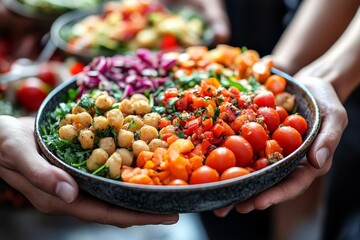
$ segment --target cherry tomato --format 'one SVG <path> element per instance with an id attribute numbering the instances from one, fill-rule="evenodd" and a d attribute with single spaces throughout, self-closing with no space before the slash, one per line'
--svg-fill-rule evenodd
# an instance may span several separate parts
<path id="1" fill-rule="evenodd" d="M 75 75 L 81 72 L 83 69 L 85 65 L 79 62 L 74 62 L 70 64 L 69 70 L 71 75 Z"/>
<path id="2" fill-rule="evenodd" d="M 284 107 L 280 106 L 276 106 L 276 111 L 277 111 L 280 118 L 280 123 L 282 123 L 289 114 L 288 113 Z"/>
<path id="3" fill-rule="evenodd" d="M 17 101 L 25 110 L 29 112 L 33 112 L 37 111 L 43 101 L 51 90 L 51 87 L 38 78 L 36 77 L 31 77 L 23 80 L 18 89 L 17 88 L 16 97 Z"/>
<path id="4" fill-rule="evenodd" d="M 53 88 L 57 85 L 57 76 L 53 70 L 52 70 L 50 65 L 48 63 L 44 63 L 39 66 L 39 72 L 37 76 L 40 79 L 47 84 Z"/>
<path id="5" fill-rule="evenodd" d="M 222 174 L 221 173 L 220 180 L 225 180 L 241 176 L 251 173 L 250 172 L 248 169 L 241 167 L 235 167 L 237 166 L 226 169 Z"/>
<path id="6" fill-rule="evenodd" d="M 275 95 L 276 95 L 279 93 L 284 92 L 286 85 L 286 80 L 282 77 L 278 75 L 274 74 L 275 75 L 272 75 L 267 79 L 265 83 L 265 87 Z"/>
<path id="7" fill-rule="evenodd" d="M 259 170 L 266 167 L 270 165 L 270 163 L 268 159 L 264 157 L 258 159 L 254 162 L 253 167 L 255 170 Z"/>
<path id="8" fill-rule="evenodd" d="M 273 133 L 272 138 L 273 139 L 277 141 L 283 150 L 284 156 L 286 156 L 290 154 L 300 147 L 302 143 L 302 138 L 300 134 L 295 128 L 288 126 L 281 126 Z"/>
<path id="9" fill-rule="evenodd" d="M 291 114 L 293 115 L 289 115 L 283 122 L 283 125 L 288 126 L 290 126 L 294 128 L 302 135 L 304 135 L 306 132 L 308 128 L 308 125 L 305 119 L 305 118 L 298 114 Z"/>
<path id="10" fill-rule="evenodd" d="M 175 179 L 171 181 L 167 184 L 170 185 L 178 186 L 183 185 L 187 185 L 189 184 L 185 181 L 181 179 Z"/>
<path id="11" fill-rule="evenodd" d="M 243 137 L 250 143 L 252 147 L 254 152 L 259 152 L 259 151 L 264 149 L 266 145 L 266 141 L 268 138 L 268 136 L 265 130 L 259 123 L 255 122 L 247 122 L 241 127 L 240 134 Z"/>
<path id="12" fill-rule="evenodd" d="M 253 162 L 253 150 L 250 143 L 244 138 L 244 137 L 236 135 L 232 135 L 234 136 L 228 136 L 223 143 L 222 146 L 227 148 L 231 150 L 234 154 L 236 159 L 236 166 L 241 167 L 251 165 Z"/>
<path id="13" fill-rule="evenodd" d="M 270 91 L 262 91 L 254 97 L 253 102 L 259 107 L 263 107 L 263 106 L 275 108 L 276 106 L 275 102 L 275 98 L 274 94 Z"/>
<path id="14" fill-rule="evenodd" d="M 278 113 L 274 108 L 266 107 L 260 107 L 257 112 L 260 115 L 264 117 L 264 122 L 267 128 L 267 130 L 271 133 L 275 131 L 278 127 L 280 123 L 280 118 Z"/>
<path id="15" fill-rule="evenodd" d="M 220 179 L 219 173 L 214 169 L 206 165 L 204 165 L 194 170 L 194 171 L 190 177 L 190 184 L 197 184 L 213 182 L 219 181 Z"/>
<path id="16" fill-rule="evenodd" d="M 206 165 L 210 167 L 215 169 L 220 174 L 230 167 L 234 167 L 236 163 L 236 159 L 234 153 L 229 149 L 225 147 L 219 147 L 210 152 L 210 153 L 206 159 Z"/>
<path id="17" fill-rule="evenodd" d="M 177 40 L 175 36 L 171 34 L 166 34 L 168 35 L 164 35 L 161 40 L 160 47 L 161 50 L 168 51 L 174 50 L 179 47 Z"/>

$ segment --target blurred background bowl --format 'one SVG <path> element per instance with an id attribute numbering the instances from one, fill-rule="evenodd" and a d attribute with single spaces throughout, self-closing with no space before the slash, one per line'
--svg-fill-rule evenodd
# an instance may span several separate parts
<path id="1" fill-rule="evenodd" d="M 214 33 L 205 20 L 192 9 L 182 8 L 168 10 L 164 5 L 158 6 L 151 6 L 141 17 L 137 16 L 138 12 L 130 13 L 140 18 L 136 21 L 130 22 L 127 20 L 121 21 L 126 17 L 124 12 L 120 17 L 119 12 L 129 10 L 122 10 L 118 5 L 121 1 L 116 2 L 115 8 L 111 6 L 115 1 L 108 1 L 108 2 L 96 8 L 72 11 L 65 14 L 56 19 L 51 28 L 51 39 L 55 46 L 68 56 L 73 56 L 87 63 L 97 56 L 112 56 L 116 54 L 128 54 L 139 48 L 147 48 L 153 50 L 176 50 L 184 48 L 191 45 L 198 45 L 211 46 L 214 42 Z M 168 20 L 163 20 L 162 12 L 171 15 Z M 154 27 L 155 22 L 161 22 L 161 27 Z M 169 33 L 177 29 L 182 29 L 175 34 Z M 180 21 L 173 20 L 175 16 L 182 20 Z M 139 26 L 134 26 L 145 22 L 147 24 Z M 89 38 L 92 38 L 93 42 L 89 43 Z M 91 35 L 89 30 L 94 31 Z M 114 33 L 114 37 L 109 35 Z"/>
<path id="2" fill-rule="evenodd" d="M 3 0 L 3 4 L 10 10 L 18 15 L 33 19 L 42 20 L 53 21 L 58 17 L 66 12 L 74 10 L 81 8 L 82 9 L 93 8 L 105 1 L 103 0 L 88 0 L 64 1 L 60 0 L 56 1 L 40 0 Z"/>
<path id="3" fill-rule="evenodd" d="M 48 161 L 69 173 L 77 182 L 82 190 L 100 199 L 119 206 L 140 211 L 160 213 L 179 213 L 200 212 L 212 210 L 243 201 L 261 192 L 277 183 L 295 169 L 307 152 L 316 136 L 320 126 L 320 115 L 318 106 L 310 92 L 302 85 L 297 82 L 288 75 L 278 70 L 273 69 L 273 74 L 278 74 L 286 78 L 288 82 L 286 91 L 294 95 L 297 103 L 297 111 L 308 120 L 308 130 L 304 137 L 301 147 L 288 156 L 277 162 L 269 166 L 244 176 L 218 182 L 185 186 L 159 186 L 132 184 L 93 175 L 80 170 L 67 164 L 48 149 L 44 142 L 42 130 L 43 127 L 47 128 L 49 124 L 47 121 L 47 115 L 55 110 L 59 103 L 64 101 L 69 89 L 77 88 L 76 83 L 76 77 L 64 83 L 57 88 L 46 98 L 41 107 L 36 118 L 35 129 L 36 140 L 44 156 Z"/>

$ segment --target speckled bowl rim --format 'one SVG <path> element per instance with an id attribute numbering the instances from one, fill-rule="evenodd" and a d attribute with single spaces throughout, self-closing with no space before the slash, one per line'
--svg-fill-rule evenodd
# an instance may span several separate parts
<path id="1" fill-rule="evenodd" d="M 314 108 L 314 121 L 311 129 L 309 129 L 300 147 L 288 156 L 279 161 L 259 170 L 249 174 L 235 178 L 217 182 L 192 185 L 182 186 L 170 186 L 146 185 L 127 183 L 94 175 L 80 170 L 67 164 L 50 151 L 48 151 L 40 132 L 40 124 L 39 119 L 42 114 L 47 114 L 43 110 L 53 97 L 76 81 L 76 77 L 61 84 L 49 94 L 40 107 L 35 120 L 35 138 L 37 143 L 40 148 L 43 155 L 49 162 L 59 167 L 67 172 L 71 175 L 82 175 L 82 176 L 95 179 L 106 184 L 113 184 L 122 188 L 134 189 L 143 192 L 159 192 L 176 193 L 185 192 L 187 193 L 208 190 L 220 189 L 226 187 L 231 187 L 251 178 L 255 178 L 272 172 L 274 168 L 280 167 L 287 164 L 290 161 L 297 159 L 298 162 L 294 164 L 294 166 L 283 178 L 291 172 L 305 155 L 313 142 L 320 128 L 320 109 L 313 96 L 305 86 L 287 74 L 277 69 L 272 69 L 272 74 L 277 74 L 284 77 L 289 81 L 297 85 L 309 99 Z M 278 181 L 263 189 L 264 190 L 277 183 Z"/>

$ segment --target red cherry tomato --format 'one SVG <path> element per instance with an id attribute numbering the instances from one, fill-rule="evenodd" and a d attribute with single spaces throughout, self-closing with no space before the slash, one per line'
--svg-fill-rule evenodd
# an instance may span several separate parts
<path id="1" fill-rule="evenodd" d="M 263 107 L 263 106 L 275 108 L 276 106 L 275 102 L 275 98 L 274 94 L 270 91 L 262 91 L 254 97 L 253 102 L 259 107 Z"/>
<path id="2" fill-rule="evenodd" d="M 50 65 L 48 63 L 44 63 L 39 66 L 39 72 L 37 76 L 40 79 L 47 84 L 53 88 L 55 88 L 57 84 L 57 77 L 56 73 L 52 70 Z"/>
<path id="3" fill-rule="evenodd" d="M 282 123 L 289 114 L 288 113 L 284 107 L 280 106 L 276 106 L 276 110 L 280 118 L 280 123 Z"/>
<path id="4" fill-rule="evenodd" d="M 290 154 L 300 147 L 302 143 L 302 138 L 300 134 L 295 128 L 288 126 L 281 126 L 273 133 L 272 138 L 273 139 L 277 141 L 283 150 L 284 156 L 286 156 Z"/>
<path id="5" fill-rule="evenodd" d="M 20 105 L 22 107 L 27 111 L 29 112 L 33 112 L 37 111 L 43 101 L 51 90 L 51 87 L 38 78 L 36 77 L 31 77 L 23 80 L 18 89 L 17 88 L 16 97 L 17 101 Z"/>
<path id="6" fill-rule="evenodd" d="M 264 117 L 264 122 L 266 126 L 268 131 L 271 133 L 275 131 L 278 127 L 280 123 L 280 118 L 278 113 L 274 108 L 266 107 L 260 107 L 257 112 L 258 114 Z"/>
<path id="7" fill-rule="evenodd" d="M 250 143 L 252 147 L 254 152 L 258 152 L 264 149 L 266 145 L 266 142 L 268 138 L 268 136 L 265 130 L 259 123 L 255 122 L 247 122 L 241 127 L 240 134 L 243 137 Z"/>
<path id="8" fill-rule="evenodd" d="M 175 36 L 171 34 L 167 34 L 162 37 L 160 44 L 160 49 L 165 51 L 169 51 L 177 49 L 179 46 L 177 42 L 177 40 Z"/>
<path id="9" fill-rule="evenodd" d="M 258 159 L 254 162 L 253 167 L 255 170 L 259 170 L 266 167 L 270 165 L 270 163 L 268 159 L 264 157 Z"/>
<path id="10" fill-rule="evenodd" d="M 234 154 L 236 159 L 236 166 L 241 167 L 247 166 L 252 164 L 253 162 L 253 150 L 250 143 L 244 138 L 244 137 L 236 135 L 232 135 L 234 136 L 228 136 L 223 143 L 222 146 L 227 148 L 231 150 Z"/>
<path id="11" fill-rule="evenodd" d="M 267 79 L 265 83 L 265 87 L 275 95 L 276 95 L 279 93 L 284 92 L 286 85 L 286 81 L 283 77 L 273 74 L 275 75 L 272 75 Z"/>
<path id="12" fill-rule="evenodd" d="M 230 167 L 234 167 L 236 163 L 236 159 L 234 153 L 229 149 L 225 147 L 219 147 L 210 152 L 210 153 L 206 159 L 206 165 L 210 167 L 215 169 L 220 174 Z"/>
<path id="13" fill-rule="evenodd" d="M 251 173 L 250 172 L 248 169 L 241 167 L 235 167 L 237 166 L 226 169 L 222 174 L 221 173 L 220 180 L 225 180 L 241 176 Z"/>
<path id="14" fill-rule="evenodd" d="M 305 119 L 305 118 L 298 114 L 291 114 L 293 115 L 289 115 L 283 122 L 283 125 L 288 126 L 290 126 L 294 128 L 302 135 L 304 135 L 306 132 L 308 128 L 308 125 Z"/>
<path id="15" fill-rule="evenodd" d="M 189 184 L 185 181 L 181 179 L 175 179 L 171 181 L 167 184 L 170 185 L 178 186 L 183 185 L 187 185 Z"/>
<path id="16" fill-rule="evenodd" d="M 197 184 L 213 182 L 219 181 L 220 179 L 219 173 L 214 169 L 206 165 L 203 165 L 195 170 L 190 177 L 190 184 Z"/>
<path id="17" fill-rule="evenodd" d="M 75 75 L 81 72 L 82 72 L 83 69 L 85 65 L 79 62 L 74 62 L 70 64 L 69 70 L 71 75 Z"/>

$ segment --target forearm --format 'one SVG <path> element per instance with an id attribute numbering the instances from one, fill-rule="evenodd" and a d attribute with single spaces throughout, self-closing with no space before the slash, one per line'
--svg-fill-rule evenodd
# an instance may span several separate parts
<path id="1" fill-rule="evenodd" d="M 354 90 L 359 86 L 360 80 L 360 69 L 359 65 L 360 61 L 360 7 L 356 15 L 347 29 L 339 39 L 323 56 L 302 70 L 298 73 L 304 75 L 304 74 L 322 78 L 322 79 L 331 83 L 335 89 L 341 101 L 344 102 L 351 93 Z"/>
<path id="2" fill-rule="evenodd" d="M 291 74 L 293 74 L 320 56 L 338 39 L 353 17 L 360 3 L 360 0 L 345 0 L 341 1 L 333 0 L 309 0 L 304 1 L 293 20 L 284 33 L 274 49 L 273 54 L 282 69 Z"/>

